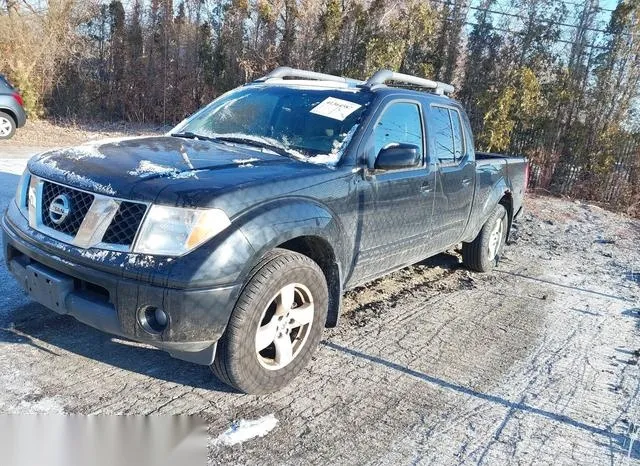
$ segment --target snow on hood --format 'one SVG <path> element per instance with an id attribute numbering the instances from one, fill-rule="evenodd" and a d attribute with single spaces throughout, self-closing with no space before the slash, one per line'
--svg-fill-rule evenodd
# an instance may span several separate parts
<path id="1" fill-rule="evenodd" d="M 62 181 L 66 184 L 72 186 L 101 194 L 110 195 L 114 195 L 117 193 L 110 184 L 102 184 L 84 176 L 78 174 L 73 171 L 59 168 L 56 160 L 51 160 L 44 164 L 41 164 L 38 168 L 37 174 L 43 178 Z"/>
<path id="2" fill-rule="evenodd" d="M 51 181 L 106 195 L 154 202 L 160 192 L 171 186 L 179 183 L 185 192 L 191 190 L 189 203 L 196 201 L 194 194 L 199 188 L 189 182 L 200 183 L 205 176 L 209 180 L 207 186 L 210 192 L 258 183 L 270 182 L 285 178 L 298 178 L 303 171 L 310 175 L 311 165 L 312 157 L 303 161 L 239 144 L 224 144 L 210 141 L 161 136 L 138 138 L 123 138 L 108 142 L 97 142 L 68 149 L 59 149 L 46 152 L 30 159 L 28 167 L 33 174 Z M 337 151 L 327 156 L 339 159 L 340 155 Z M 202 196 L 201 192 L 197 197 L 199 203 Z M 171 199 L 166 202 L 178 202 Z"/>

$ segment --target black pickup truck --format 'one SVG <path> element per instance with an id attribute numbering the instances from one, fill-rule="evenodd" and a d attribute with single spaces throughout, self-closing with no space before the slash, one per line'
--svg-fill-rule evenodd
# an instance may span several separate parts
<path id="1" fill-rule="evenodd" d="M 446 95 L 454 90 L 447 84 L 382 70 L 365 82 L 281 67 L 267 76 L 221 96 L 165 135 L 106 141 L 46 152 L 31 159 L 2 221 L 6 265 L 32 298 L 58 313 L 69 315 L 106 332 L 153 345 L 180 359 L 210 366 L 220 379 L 242 391 L 259 394 L 279 389 L 303 369 L 321 338 L 323 328 L 337 325 L 344 291 L 461 244 L 464 264 L 475 271 L 488 271 L 498 262 L 514 219 L 520 211 L 526 186 L 527 161 L 475 152 L 468 120 L 461 106 Z M 412 89 L 394 87 L 392 83 L 408 84 Z"/>

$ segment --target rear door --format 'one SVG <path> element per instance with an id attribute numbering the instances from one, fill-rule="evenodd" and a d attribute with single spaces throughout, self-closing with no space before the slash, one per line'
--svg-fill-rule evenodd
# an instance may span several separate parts
<path id="1" fill-rule="evenodd" d="M 437 186 L 435 199 L 431 241 L 435 249 L 442 250 L 459 242 L 468 221 L 474 195 L 476 168 L 471 136 L 467 135 L 463 125 L 462 115 L 456 107 L 437 104 L 432 104 L 429 109 L 428 122 L 428 132 L 430 139 L 431 155 L 437 165 Z"/>
<path id="2" fill-rule="evenodd" d="M 375 159 L 381 148 L 398 143 L 405 143 L 417 145 L 422 152 L 422 163 L 419 167 L 395 170 L 368 170 L 358 187 L 360 204 L 359 215 L 360 230 L 357 237 L 355 267 L 350 283 L 360 282 L 402 265 L 424 259 L 427 246 L 435 193 L 435 172 L 427 157 L 427 148 L 424 121 L 424 106 L 418 99 L 388 99 L 378 111 L 364 140 L 363 157 Z"/>

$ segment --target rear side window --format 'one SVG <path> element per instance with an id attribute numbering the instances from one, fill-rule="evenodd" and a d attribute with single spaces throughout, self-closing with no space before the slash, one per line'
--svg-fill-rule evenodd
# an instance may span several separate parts
<path id="1" fill-rule="evenodd" d="M 419 148 L 420 153 L 423 153 L 424 144 L 420 109 L 417 104 L 405 102 L 399 102 L 392 104 L 386 108 L 382 116 L 376 125 L 374 133 L 375 141 L 375 153 L 378 154 L 382 148 L 386 147 L 391 144 L 396 144 L 400 143 L 413 144 Z"/>
<path id="2" fill-rule="evenodd" d="M 5 87 L 9 89 L 9 90 L 13 90 L 14 89 L 13 87 L 3 75 L 0 75 L 0 87 Z"/>
<path id="3" fill-rule="evenodd" d="M 449 109 L 450 116 L 452 123 L 454 143 L 455 160 L 458 161 L 464 156 L 465 150 L 464 144 L 464 140 L 460 118 L 459 114 L 456 110 Z"/>
<path id="4" fill-rule="evenodd" d="M 432 106 L 432 117 L 429 122 L 434 141 L 434 148 L 437 160 L 443 163 L 457 162 L 463 157 L 465 152 L 463 132 L 459 114 L 456 110 L 445 107 Z"/>

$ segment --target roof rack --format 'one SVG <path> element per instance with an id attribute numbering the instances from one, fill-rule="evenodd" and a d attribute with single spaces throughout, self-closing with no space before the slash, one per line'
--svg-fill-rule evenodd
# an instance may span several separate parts
<path id="1" fill-rule="evenodd" d="M 439 95 L 444 95 L 453 93 L 455 89 L 452 85 L 440 82 L 405 74 L 399 73 L 387 69 L 383 69 L 378 71 L 370 78 L 366 81 L 365 86 L 372 88 L 383 86 L 389 81 L 394 81 L 434 90 L 435 93 Z"/>
<path id="2" fill-rule="evenodd" d="M 287 67 L 279 67 L 274 70 L 265 76 L 256 80 L 256 82 L 263 82 L 271 80 L 280 80 L 286 78 L 297 78 L 305 80 L 309 80 L 326 81 L 346 84 L 355 86 L 364 84 L 364 82 L 357 80 L 333 75 Z"/>
<path id="3" fill-rule="evenodd" d="M 338 84 L 342 87 L 363 86 L 372 89 L 378 87 L 385 86 L 387 82 L 392 81 L 404 83 L 423 88 L 432 90 L 439 95 L 445 95 L 453 93 L 455 89 L 452 85 L 415 76 L 399 73 L 386 69 L 382 69 L 378 71 L 365 82 L 354 79 L 322 73 L 288 67 L 278 67 L 268 74 L 254 81 L 255 82 L 282 82 L 286 80 L 288 82 L 305 83 L 319 85 Z"/>

